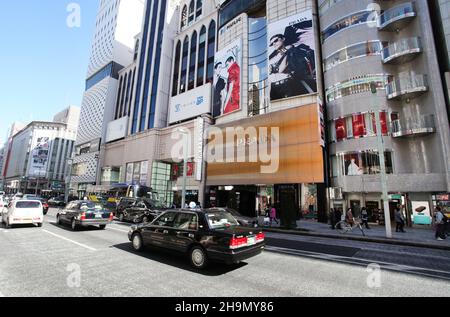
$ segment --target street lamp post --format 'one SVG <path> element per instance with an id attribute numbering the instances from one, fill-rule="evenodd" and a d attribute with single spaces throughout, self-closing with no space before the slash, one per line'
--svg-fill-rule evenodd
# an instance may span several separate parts
<path id="1" fill-rule="evenodd" d="M 372 82 L 371 85 L 372 99 L 375 115 L 377 140 L 379 156 L 380 166 L 381 180 L 382 198 L 384 206 L 384 214 L 386 233 L 386 238 L 392 238 L 392 232 L 390 212 L 388 191 L 387 184 L 387 176 L 386 171 L 384 145 L 382 132 L 381 119 L 381 110 L 379 105 L 376 99 L 377 95 L 377 86 L 375 82 Z"/>
<path id="2" fill-rule="evenodd" d="M 67 205 L 69 198 L 69 193 L 71 184 L 71 180 L 73 163 L 73 159 L 68 159 L 67 162 L 69 166 L 69 171 L 68 175 L 65 180 L 65 202 Z"/>
<path id="3" fill-rule="evenodd" d="M 189 133 L 185 128 L 181 128 L 177 130 L 184 136 L 184 140 L 183 155 L 184 155 L 183 162 L 183 182 L 182 195 L 182 199 L 181 208 L 184 208 L 186 204 L 186 197 L 187 177 L 187 170 L 188 150 Z"/>

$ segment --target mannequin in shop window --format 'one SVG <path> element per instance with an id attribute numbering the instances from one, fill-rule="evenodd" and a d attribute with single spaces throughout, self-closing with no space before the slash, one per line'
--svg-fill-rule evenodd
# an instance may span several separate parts
<path id="1" fill-rule="evenodd" d="M 347 175 L 350 176 L 358 176 L 363 175 L 363 172 L 361 168 L 356 164 L 356 160 L 355 159 L 351 159 L 351 162 L 348 168 L 348 172 Z"/>

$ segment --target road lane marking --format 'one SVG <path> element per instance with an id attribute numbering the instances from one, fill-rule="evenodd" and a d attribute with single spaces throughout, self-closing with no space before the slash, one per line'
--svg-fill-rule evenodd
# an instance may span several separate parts
<path id="1" fill-rule="evenodd" d="M 79 246 L 87 249 L 91 251 L 97 251 L 97 250 L 88 246 L 75 241 L 62 236 L 56 234 L 52 232 L 45 230 L 41 230 L 44 232 L 51 235 L 63 240 L 70 242 Z"/>

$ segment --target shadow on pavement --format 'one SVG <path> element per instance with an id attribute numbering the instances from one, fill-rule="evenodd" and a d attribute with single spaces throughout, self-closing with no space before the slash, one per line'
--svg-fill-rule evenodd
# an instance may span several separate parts
<path id="1" fill-rule="evenodd" d="M 232 265 L 227 265 L 216 263 L 212 263 L 204 270 L 197 270 L 192 268 L 186 255 L 179 253 L 153 247 L 146 247 L 143 252 L 137 252 L 133 250 L 131 243 L 124 243 L 122 244 L 115 245 L 111 248 L 115 248 L 149 260 L 172 266 L 183 270 L 207 276 L 220 276 L 239 269 L 248 265 L 247 263 L 243 263 Z"/>
<path id="2" fill-rule="evenodd" d="M 76 232 L 93 231 L 104 231 L 104 230 L 99 228 L 99 227 L 94 226 L 82 227 L 78 227 L 76 231 L 73 231 L 71 228 L 70 224 L 66 224 L 64 223 L 60 225 L 57 224 L 53 222 L 49 222 L 48 224 L 61 229 L 72 232 Z"/>

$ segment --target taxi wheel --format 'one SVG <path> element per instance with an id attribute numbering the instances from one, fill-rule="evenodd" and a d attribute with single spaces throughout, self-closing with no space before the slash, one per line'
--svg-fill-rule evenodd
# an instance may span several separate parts
<path id="1" fill-rule="evenodd" d="M 206 268 L 208 264 L 208 260 L 207 255 L 205 251 L 202 247 L 198 246 L 195 246 L 190 250 L 189 255 L 191 264 L 194 268 L 198 269 L 202 269 Z"/>
<path id="2" fill-rule="evenodd" d="M 39 223 L 38 226 L 39 228 L 43 227 L 43 223 Z"/>
<path id="3" fill-rule="evenodd" d="M 101 225 L 99 226 L 100 230 L 105 230 L 106 226 L 107 225 Z"/>
<path id="4" fill-rule="evenodd" d="M 142 237 L 139 233 L 135 233 L 132 237 L 132 245 L 134 250 L 139 252 L 143 251 L 144 247 L 144 245 Z"/>

